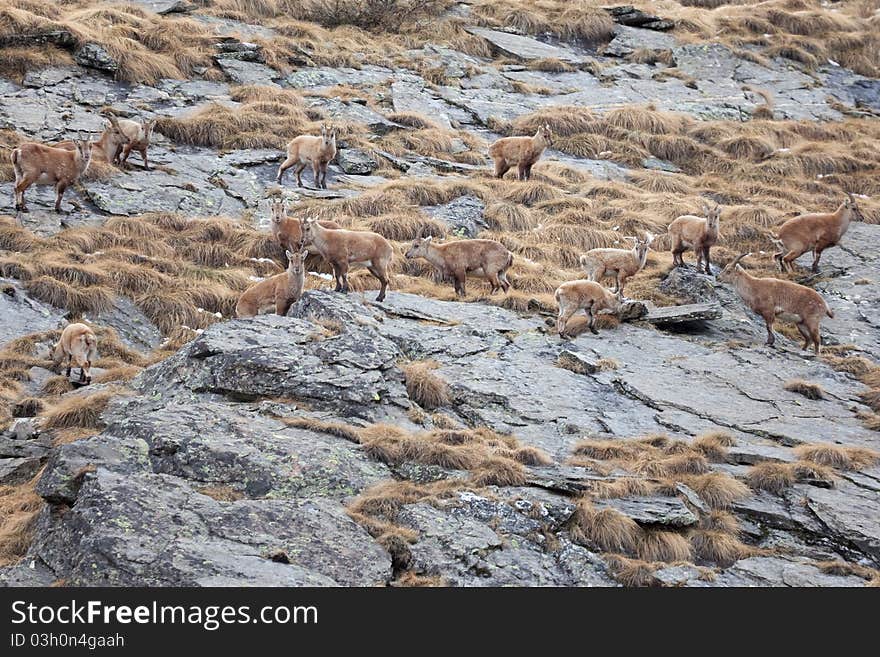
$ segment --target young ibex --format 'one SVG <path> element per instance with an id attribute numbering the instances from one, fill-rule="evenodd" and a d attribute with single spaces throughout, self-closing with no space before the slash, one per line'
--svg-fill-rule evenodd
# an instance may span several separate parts
<path id="1" fill-rule="evenodd" d="M 498 140 L 490 146 L 489 153 L 494 161 L 495 167 L 494 176 L 501 179 L 512 166 L 517 166 L 518 180 L 530 180 L 532 166 L 537 162 L 546 148 L 552 145 L 552 132 L 550 126 L 545 123 L 532 137 L 524 136 L 507 137 Z"/>
<path id="2" fill-rule="evenodd" d="M 115 117 L 109 116 L 106 120 L 105 128 L 98 140 L 91 142 L 91 150 L 92 162 L 98 162 L 113 163 L 117 149 L 121 148 L 130 142 L 128 136 L 124 133 Z M 72 152 L 75 148 L 75 140 L 66 140 L 54 144 L 53 147 L 61 148 Z"/>
<path id="3" fill-rule="evenodd" d="M 270 230 L 273 238 L 284 250 L 298 250 L 302 243 L 302 225 L 299 219 L 287 216 L 287 207 L 284 201 L 277 199 L 270 204 L 271 220 Z M 330 220 L 322 220 L 318 222 L 322 227 L 332 230 L 342 228 L 337 222 Z M 319 252 L 312 246 L 308 248 L 310 255 L 315 255 Z"/>
<path id="4" fill-rule="evenodd" d="M 580 310 L 584 310 L 589 320 L 589 328 L 592 333 L 599 334 L 595 326 L 599 311 L 606 310 L 616 313 L 620 309 L 621 299 L 620 294 L 615 294 L 598 283 L 582 279 L 566 282 L 559 286 L 555 292 L 555 298 L 558 305 L 557 331 L 560 337 L 566 337 L 565 328 L 570 318 Z"/>
<path id="5" fill-rule="evenodd" d="M 128 143 L 119 147 L 114 155 L 113 162 L 118 164 L 123 168 L 127 168 L 127 160 L 132 151 L 138 151 L 142 158 L 145 170 L 151 170 L 148 161 L 148 150 L 151 138 L 157 119 L 140 122 L 128 119 L 118 120 L 119 127 L 128 139 Z"/>
<path id="6" fill-rule="evenodd" d="M 792 282 L 773 278 L 756 278 L 747 273 L 739 264 L 742 259 L 750 255 L 746 253 L 739 256 L 722 270 L 719 278 L 722 282 L 731 283 L 739 295 L 750 308 L 765 320 L 768 337 L 765 345 L 773 347 L 775 341 L 773 326 L 776 318 L 794 322 L 804 340 L 803 348 L 807 350 L 812 342 L 815 353 L 819 353 L 821 349 L 819 326 L 821 318 L 826 315 L 833 319 L 834 315 L 821 295 L 812 289 Z"/>
<path id="7" fill-rule="evenodd" d="M 452 278 L 455 291 L 459 296 L 465 296 L 465 282 L 468 273 L 485 278 L 490 284 L 491 288 L 490 295 L 501 289 L 506 293 L 510 287 L 506 274 L 513 262 L 513 254 L 497 241 L 484 239 L 475 239 L 454 241 L 446 244 L 432 244 L 432 236 L 424 238 L 416 238 L 405 255 L 409 259 L 420 257 L 425 259 L 435 267 L 444 279 Z"/>
<path id="8" fill-rule="evenodd" d="M 98 340 L 92 329 L 83 323 L 74 323 L 65 327 L 57 344 L 54 349 L 53 356 L 53 369 L 57 369 L 66 357 L 66 376 L 70 377 L 73 361 L 80 369 L 79 382 L 87 384 L 91 384 L 90 366 L 98 357 L 97 348 Z"/>
<path id="9" fill-rule="evenodd" d="M 286 256 L 288 260 L 288 267 L 286 271 L 259 282 L 247 289 L 238 300 L 236 307 L 236 317 L 252 317 L 273 307 L 278 315 L 286 315 L 291 305 L 302 297 L 305 277 L 305 270 L 304 261 L 309 255 L 306 249 L 296 252 L 286 251 Z"/>
<path id="10" fill-rule="evenodd" d="M 668 227 L 668 233 L 671 239 L 671 250 L 673 254 L 674 267 L 685 265 L 682 255 L 687 249 L 693 249 L 696 255 L 696 269 L 700 270 L 701 262 L 705 263 L 705 274 L 711 274 L 710 265 L 710 247 L 717 242 L 719 235 L 719 225 L 721 209 L 717 204 L 711 210 L 705 206 L 707 217 L 700 217 L 693 215 L 683 215 L 676 218 Z"/>
<path id="11" fill-rule="evenodd" d="M 296 165 L 295 171 L 298 186 L 303 187 L 301 174 L 307 164 L 311 164 L 316 187 L 327 189 L 326 178 L 328 166 L 336 155 L 336 130 L 324 125 L 321 131 L 321 136 L 301 135 L 293 139 L 287 146 L 287 158 L 279 167 L 276 182 L 280 184 L 284 173 L 288 168 Z"/>
<path id="12" fill-rule="evenodd" d="M 645 265 L 650 245 L 655 237 L 650 233 L 646 233 L 646 238 L 629 237 L 625 238 L 634 242 L 633 249 L 599 248 L 592 249 L 580 257 L 579 262 L 587 274 L 589 280 L 601 283 L 602 279 L 609 276 L 615 277 L 616 285 L 613 291 L 622 294 L 627 279 L 642 270 Z"/>
<path id="13" fill-rule="evenodd" d="M 55 211 L 60 213 L 62 198 L 65 190 L 78 179 L 88 168 L 92 157 L 90 143 L 81 139 L 74 142 L 74 151 L 31 142 L 24 143 L 12 151 L 11 158 L 15 175 L 14 196 L 16 210 L 28 213 L 23 194 L 32 184 L 43 185 L 54 185 L 56 190 Z"/>
<path id="14" fill-rule="evenodd" d="M 814 257 L 811 270 L 817 273 L 820 258 L 823 251 L 828 248 L 837 245 L 848 229 L 853 216 L 860 216 L 860 211 L 852 195 L 849 193 L 834 213 L 812 213 L 800 215 L 786 221 L 779 228 L 777 238 L 771 240 L 779 250 L 774 256 L 780 271 L 793 271 L 793 261 L 807 251 L 812 251 Z"/>
<path id="15" fill-rule="evenodd" d="M 388 283 L 388 270 L 393 257 L 393 249 L 390 243 L 382 236 L 374 232 L 337 229 L 327 229 L 313 219 L 306 219 L 302 224 L 303 246 L 313 245 L 320 255 L 331 265 L 336 281 L 335 291 L 349 292 L 348 273 L 351 264 L 364 264 L 370 273 L 380 281 L 381 288 L 376 301 L 383 301 Z"/>

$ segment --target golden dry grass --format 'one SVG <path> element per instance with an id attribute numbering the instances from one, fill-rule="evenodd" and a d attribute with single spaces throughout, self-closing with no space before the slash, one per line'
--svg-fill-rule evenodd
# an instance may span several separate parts
<path id="1" fill-rule="evenodd" d="M 880 460 L 880 453 L 874 450 L 866 448 L 847 447 L 830 444 L 810 444 L 797 446 L 794 450 L 795 454 L 801 459 L 821 466 L 825 466 L 844 471 L 857 471 L 872 466 Z"/>
<path id="2" fill-rule="evenodd" d="M 24 556 L 30 544 L 36 517 L 44 503 L 42 499 L 35 491 L 36 485 L 42 475 L 42 470 L 25 484 L 17 486 L 0 486 L 0 566 L 6 566 L 15 563 Z"/>
<path id="3" fill-rule="evenodd" d="M 434 372 L 440 365 L 435 361 L 415 361 L 401 365 L 404 376 L 407 392 L 410 399 L 426 410 L 432 410 L 449 404 L 451 399 L 448 383 Z"/>
<path id="4" fill-rule="evenodd" d="M 834 478 L 832 472 L 828 467 L 804 460 L 793 463 L 761 462 L 751 467 L 746 477 L 746 481 L 750 487 L 756 490 L 763 490 L 775 494 L 780 495 L 796 483 L 800 481 L 812 479 L 822 481 L 833 486 Z"/>
<path id="5" fill-rule="evenodd" d="M 42 427 L 46 429 L 61 429 L 75 427 L 97 429 L 102 427 L 100 416 L 111 399 L 120 394 L 120 390 L 102 390 L 96 392 L 65 396 L 60 400 L 50 406 L 40 415 Z"/>

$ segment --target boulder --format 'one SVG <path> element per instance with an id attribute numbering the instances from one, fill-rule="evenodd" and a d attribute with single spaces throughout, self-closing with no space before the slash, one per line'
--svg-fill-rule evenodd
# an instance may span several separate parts
<path id="1" fill-rule="evenodd" d="M 79 64 L 88 68 L 92 68 L 111 73 L 115 73 L 119 68 L 119 63 L 104 47 L 99 44 L 91 42 L 87 42 L 74 52 L 74 60 Z"/>
<path id="2" fill-rule="evenodd" d="M 471 195 L 465 195 L 456 198 L 444 205 L 432 206 L 426 206 L 422 209 L 432 217 L 443 221 L 453 233 L 470 238 L 476 237 L 479 232 L 488 228 L 484 220 L 485 204 L 478 197 Z"/>
<path id="3" fill-rule="evenodd" d="M 337 162 L 342 170 L 347 174 L 356 175 L 370 175 L 378 167 L 378 163 L 369 151 L 356 148 L 346 148 L 338 151 L 337 156 Z"/>
<path id="4" fill-rule="evenodd" d="M 247 61 L 243 59 L 227 57 L 215 57 L 215 61 L 226 76 L 231 82 L 241 85 L 254 85 L 277 86 L 275 81 L 281 77 L 275 69 L 256 61 Z"/>
<path id="5" fill-rule="evenodd" d="M 551 45 L 530 37 L 481 27 L 466 27 L 467 31 L 488 41 L 495 50 L 504 55 L 527 61 L 531 60 L 551 58 L 574 64 L 584 62 L 586 57 L 578 53 L 573 48 L 563 45 Z"/>

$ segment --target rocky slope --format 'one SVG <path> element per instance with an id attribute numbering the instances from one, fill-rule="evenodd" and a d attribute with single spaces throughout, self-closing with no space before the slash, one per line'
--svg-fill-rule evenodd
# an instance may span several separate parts
<path id="1" fill-rule="evenodd" d="M 880 435 L 866 425 L 861 371 L 844 371 L 782 336 L 776 350 L 764 348 L 764 325 L 714 278 L 685 269 L 665 275 L 660 291 L 680 300 L 722 308 L 720 318 L 674 324 L 634 321 L 562 342 L 540 302 L 520 312 L 480 303 L 443 301 L 392 290 L 381 304 L 372 292 L 344 295 L 312 289 L 286 316 L 219 321 L 124 385 L 98 383 L 63 395 L 64 403 L 94 410 L 80 439 L 64 444 L 42 418 L 27 412 L 0 436 L 0 484 L 22 486 L 43 469 L 35 488 L 42 505 L 24 559 L 0 570 L 0 584 L 132 586 L 295 585 L 620 586 L 863 586 L 880 569 L 880 466 L 869 457 Z M 647 101 L 701 120 L 742 120 L 764 102 L 745 85 L 771 90 L 778 118 L 817 122 L 842 120 L 841 107 L 880 112 L 880 83 L 830 63 L 808 72 L 779 57 L 761 65 L 721 44 L 686 43 L 662 25 L 615 25 L 613 39 L 599 49 L 469 24 L 468 33 L 485 41 L 493 56 L 482 58 L 435 44 L 405 53 L 413 68 L 301 66 L 289 73 L 270 67 L 249 39 L 272 38 L 272 28 L 205 16 L 179 3 L 141 3 L 189 13 L 217 30 L 216 63 L 226 80 L 162 80 L 154 85 L 121 83 L 108 74 L 107 52 L 78 51 L 77 64 L 28 72 L 21 84 L 0 79 L 0 120 L 25 137 L 45 141 L 100 130 L 102 105 L 148 117 L 180 117 L 210 101 L 236 109 L 233 87 L 249 83 L 328 94 L 306 97 L 324 117 L 361 125 L 373 141 L 399 125 L 360 99 L 331 93 L 339 84 L 381 97 L 389 110 L 427 115 L 441 126 L 492 140 L 499 122 L 557 104 L 597 110 Z M 267 222 L 266 197 L 282 153 L 273 149 L 217 149 L 180 145 L 157 133 L 151 156 L 158 168 L 93 180 L 68 193 L 75 210 L 59 224 L 48 189 L 30 189 L 32 212 L 19 218 L 37 237 L 151 212 L 254 218 L 261 227 Z M 836 318 L 823 321 L 823 341 L 880 361 L 880 226 L 859 222 L 823 260 L 823 276 L 810 281 L 829 301 Z M 329 176 L 330 190 L 284 189 L 291 201 L 356 198 L 387 181 L 373 152 L 343 146 Z M 4 341 L 62 327 L 70 313 L 35 299 L 17 279 L 7 278 L 0 296 L 0 331 Z M 120 294 L 91 321 L 114 328 L 127 348 L 147 352 L 160 346 L 164 336 L 138 305 Z M 379 157 L 406 179 L 464 179 L 487 167 L 412 153 Z M 448 203 L 422 208 L 458 234 L 475 235 L 487 227 L 485 202 L 464 193 Z M 598 180 L 630 180 L 635 165 L 550 151 L 545 158 Z M 672 58 L 681 77 L 657 78 L 657 66 L 623 59 L 645 49 Z M 442 390 L 434 405 L 413 387 L 410 362 L 432 361 L 428 383 Z M 38 364 L 29 369 L 21 396 L 38 393 L 51 374 Z M 832 463 L 808 448 L 830 443 L 853 463 Z M 552 58 L 573 67 L 564 73 L 535 70 L 529 63 Z M 637 168 L 674 174 L 680 168 L 654 156 Z M 11 182 L 0 183 L 0 212 L 11 213 Z M 789 387 L 799 380 L 819 387 L 818 400 Z M 439 69 L 449 84 L 430 84 L 424 69 Z M 48 355 L 45 340 L 32 347 L 35 359 Z M 586 70 L 591 60 L 602 62 L 600 75 Z M 452 8 L 468 23 L 469 5 Z"/>

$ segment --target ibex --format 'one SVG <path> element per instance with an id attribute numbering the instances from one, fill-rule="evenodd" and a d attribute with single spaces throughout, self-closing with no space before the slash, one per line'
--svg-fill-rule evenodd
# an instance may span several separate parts
<path id="1" fill-rule="evenodd" d="M 620 309 L 621 295 L 613 293 L 598 283 L 586 280 L 574 280 L 562 284 L 555 290 L 555 298 L 558 305 L 557 331 L 560 337 L 566 337 L 565 328 L 570 318 L 580 310 L 584 310 L 589 320 L 589 329 L 594 334 L 599 334 L 595 326 L 599 311 L 606 310 L 616 313 Z"/>
<path id="2" fill-rule="evenodd" d="M 54 185 L 56 190 L 55 211 L 60 213 L 62 198 L 65 190 L 76 181 L 88 169 L 91 159 L 91 148 L 88 141 L 80 139 L 74 142 L 74 151 L 31 142 L 24 143 L 12 151 L 11 158 L 15 175 L 14 194 L 16 211 L 28 212 L 24 198 L 24 193 L 32 184 L 43 185 Z"/>
<path id="3" fill-rule="evenodd" d="M 87 384 L 91 384 L 90 366 L 98 357 L 97 348 L 98 340 L 92 329 L 83 323 L 74 323 L 65 327 L 57 344 L 54 349 L 53 356 L 53 369 L 57 369 L 64 359 L 67 358 L 66 371 L 66 376 L 70 377 L 73 361 L 80 369 L 79 382 Z"/>
<path id="4" fill-rule="evenodd" d="M 495 169 L 494 174 L 496 178 L 502 178 L 512 166 L 517 166 L 518 180 L 530 180 L 532 166 L 538 161 L 545 149 L 552 144 L 552 132 L 550 126 L 545 123 L 532 137 L 524 136 L 507 137 L 498 140 L 490 146 L 489 153 L 494 161 Z"/>
<path id="5" fill-rule="evenodd" d="M 424 238 L 416 238 L 405 255 L 409 259 L 420 257 L 431 263 L 439 272 L 443 278 L 452 278 L 455 291 L 459 296 L 465 296 L 465 284 L 467 274 L 483 277 L 490 283 L 491 289 L 490 294 L 494 294 L 499 288 L 507 292 L 510 286 L 505 273 L 513 263 L 513 255 L 500 243 L 494 240 L 476 239 L 454 241 L 446 244 L 432 244 L 432 236 Z"/>
<path id="6" fill-rule="evenodd" d="M 768 335 L 766 345 L 772 347 L 775 343 L 773 328 L 776 317 L 795 323 L 804 340 L 803 348 L 807 350 L 812 342 L 815 353 L 819 353 L 821 349 L 819 326 L 821 318 L 827 315 L 833 319 L 834 315 L 821 295 L 812 289 L 792 282 L 773 278 L 756 278 L 747 273 L 738 263 L 751 253 L 743 253 L 725 267 L 719 276 L 719 280 L 731 284 L 746 304 L 764 319 Z"/>
<path id="7" fill-rule="evenodd" d="M 599 248 L 592 249 L 580 257 L 579 262 L 587 274 L 589 280 L 601 283 L 602 279 L 609 276 L 614 276 L 616 284 L 613 292 L 622 294 L 627 279 L 642 270 L 645 265 L 650 245 L 653 241 L 654 237 L 651 233 L 647 233 L 645 238 L 630 237 L 624 238 L 634 242 L 633 249 Z"/>
<path id="8" fill-rule="evenodd" d="M 785 221 L 778 230 L 777 239 L 770 240 L 780 249 L 774 256 L 780 271 L 793 271 L 793 261 L 809 250 L 813 252 L 812 272 L 818 272 L 819 260 L 824 249 L 837 245 L 848 229 L 854 215 L 860 217 L 861 213 L 852 195 L 849 193 L 834 213 L 812 213 L 800 215 Z"/>
<path id="9" fill-rule="evenodd" d="M 705 263 L 705 274 L 711 274 L 710 265 L 710 247 L 717 242 L 719 235 L 719 225 L 721 209 L 717 204 L 711 210 L 706 207 L 707 217 L 700 217 L 693 215 L 683 215 L 676 218 L 668 227 L 668 233 L 671 239 L 671 250 L 673 254 L 674 266 L 685 266 L 682 253 L 689 249 L 693 249 L 696 255 L 696 269 L 700 270 L 701 262 Z"/>
<path id="10" fill-rule="evenodd" d="M 324 125 L 321 131 L 321 136 L 301 135 L 293 139 L 287 146 L 287 157 L 280 167 L 275 181 L 280 184 L 284 173 L 287 169 L 295 165 L 295 171 L 298 186 L 303 187 L 301 173 L 307 164 L 311 164 L 316 187 L 327 189 L 326 178 L 328 166 L 336 154 L 336 131 Z"/>
<path id="11" fill-rule="evenodd" d="M 261 312 L 273 308 L 278 315 L 286 315 L 291 305 L 302 297 L 305 275 L 304 261 L 309 255 L 306 249 L 296 252 L 286 251 L 286 256 L 288 260 L 288 267 L 286 271 L 259 282 L 247 289 L 238 300 L 236 307 L 236 317 L 250 317 L 255 316 Z"/>
<path id="12" fill-rule="evenodd" d="M 287 204 L 280 199 L 276 199 L 270 204 L 271 220 L 270 230 L 273 238 L 284 250 L 297 250 L 301 248 L 303 238 L 301 221 L 296 218 L 287 216 Z M 336 222 L 331 220 L 322 220 L 318 222 L 322 227 L 329 229 L 338 229 L 342 227 Z M 319 252 L 312 246 L 308 248 L 310 255 L 315 255 Z"/>
<path id="13" fill-rule="evenodd" d="M 380 281 L 381 288 L 376 301 L 383 301 L 388 283 L 388 269 L 393 259 L 393 249 L 390 243 L 382 236 L 374 232 L 327 229 L 313 219 L 306 219 L 302 224 L 303 242 L 304 246 L 313 245 L 318 252 L 332 267 L 336 283 L 335 291 L 349 292 L 348 273 L 351 264 L 364 264 L 370 273 Z"/>
<path id="14" fill-rule="evenodd" d="M 91 142 L 91 153 L 93 162 L 100 162 L 113 163 L 117 149 L 121 148 L 129 142 L 129 138 L 122 130 L 115 117 L 109 116 L 106 120 L 105 128 L 98 140 Z M 75 141 L 71 140 L 66 140 L 54 144 L 53 147 L 58 148 L 62 148 L 72 152 L 75 148 Z"/>
<path id="15" fill-rule="evenodd" d="M 127 160 L 132 151 L 138 151 L 142 158 L 146 171 L 151 169 L 148 162 L 148 150 L 151 138 L 157 119 L 140 122 L 128 119 L 118 120 L 119 127 L 129 140 L 126 144 L 118 148 L 114 156 L 114 163 L 118 163 L 123 168 L 127 168 Z"/>

